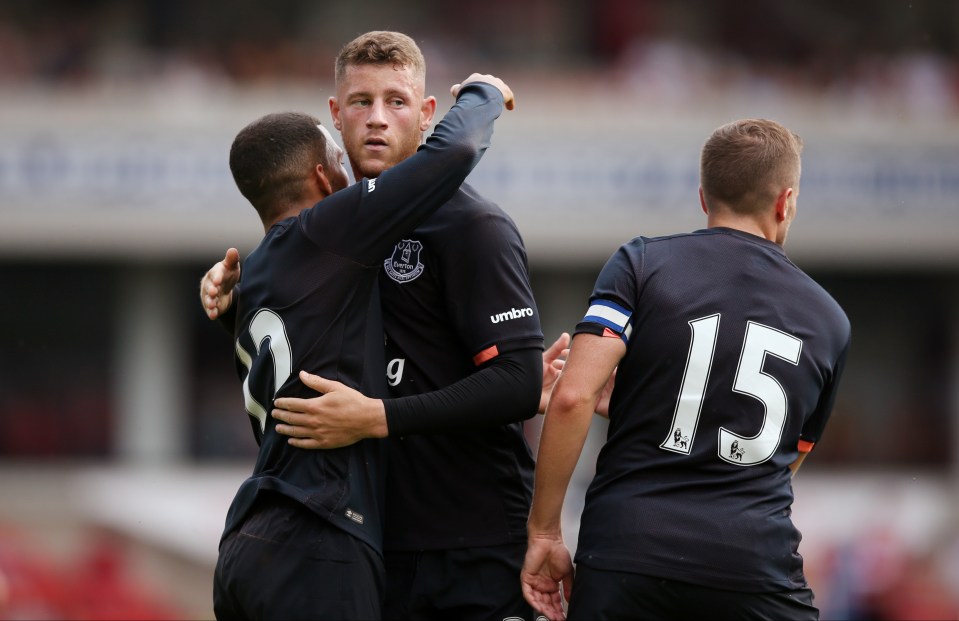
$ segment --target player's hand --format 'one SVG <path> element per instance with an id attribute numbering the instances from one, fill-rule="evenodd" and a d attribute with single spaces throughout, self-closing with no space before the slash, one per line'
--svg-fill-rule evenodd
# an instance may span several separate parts
<path id="1" fill-rule="evenodd" d="M 543 354 L 543 378 L 541 396 L 538 413 L 544 415 L 551 392 L 565 365 L 566 358 L 569 352 L 570 334 L 563 332 L 560 336 Z"/>
<path id="2" fill-rule="evenodd" d="M 614 369 L 602 391 L 597 401 L 595 408 L 596 414 L 608 419 L 609 417 L 609 406 L 611 395 L 613 391 L 618 368 L 618 367 Z"/>
<path id="3" fill-rule="evenodd" d="M 503 95 L 505 108 L 508 110 L 513 110 L 515 105 L 515 98 L 511 89 L 503 80 L 492 75 L 486 74 L 473 73 L 465 80 L 461 83 L 454 84 L 450 90 L 453 97 L 457 98 L 461 88 L 467 84 L 475 82 L 481 82 L 490 84 L 497 87 Z"/>
<path id="4" fill-rule="evenodd" d="M 240 278 L 240 256 L 237 248 L 229 248 L 226 252 L 224 259 L 210 268 L 200 281 L 200 301 L 209 319 L 215 319 L 231 307 L 233 295 L 233 290 Z"/>
<path id="5" fill-rule="evenodd" d="M 381 400 L 368 398 L 361 393 L 339 382 L 301 371 L 299 377 L 305 385 L 321 393 L 318 397 L 305 399 L 289 397 L 275 399 L 272 416 L 281 422 L 275 426 L 278 433 L 289 436 L 289 444 L 298 448 L 313 449 L 331 449 L 350 445 L 365 438 L 386 437 L 388 429 L 386 424 L 385 409 Z"/>
<path id="6" fill-rule="evenodd" d="M 524 597 L 531 606 L 552 621 L 561 621 L 565 619 L 564 598 L 567 602 L 571 594 L 574 571 L 572 561 L 568 550 L 565 546 L 561 536 L 531 533 L 521 575 L 521 584 Z"/>

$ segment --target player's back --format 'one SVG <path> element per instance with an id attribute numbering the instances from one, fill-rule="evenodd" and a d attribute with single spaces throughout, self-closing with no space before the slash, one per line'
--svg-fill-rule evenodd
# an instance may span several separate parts
<path id="1" fill-rule="evenodd" d="M 632 312 L 632 333 L 619 369 L 610 410 L 609 436 L 597 462 L 597 475 L 589 489 L 577 557 L 586 564 L 738 590 L 757 591 L 794 588 L 804 583 L 798 551 L 799 534 L 789 519 L 792 496 L 789 465 L 797 458 L 799 441 L 816 442 L 828 416 L 834 382 L 841 370 L 849 337 L 849 324 L 840 307 L 824 290 L 787 259 L 780 246 L 761 238 L 729 229 L 710 229 L 686 235 L 634 240 L 615 253 L 599 280 L 593 297 L 610 300 Z"/>
<path id="2" fill-rule="evenodd" d="M 373 298 L 378 267 L 362 263 L 317 244 L 302 232 L 301 219 L 293 218 L 275 225 L 243 265 L 243 284 L 237 307 L 238 316 L 236 337 L 238 362 L 248 368 L 239 370 L 244 380 L 244 395 L 260 448 L 252 478 L 248 481 L 250 501 L 259 490 L 271 490 L 301 501 L 316 513 L 378 548 L 380 544 L 380 516 L 385 454 L 382 441 L 369 440 L 338 449 L 315 451 L 290 448 L 286 437 L 275 432 L 276 421 L 268 414 L 275 396 L 313 397 L 317 394 L 299 381 L 298 370 L 305 369 L 375 396 L 384 396 L 382 329 L 379 307 Z"/>

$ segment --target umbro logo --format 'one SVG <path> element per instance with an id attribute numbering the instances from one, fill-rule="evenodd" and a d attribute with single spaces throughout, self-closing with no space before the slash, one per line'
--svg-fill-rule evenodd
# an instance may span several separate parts
<path id="1" fill-rule="evenodd" d="M 532 309 L 528 307 L 519 309 L 513 308 L 511 310 L 499 313 L 495 315 L 490 315 L 491 322 L 495 324 L 504 321 L 526 317 L 531 317 L 535 314 Z"/>

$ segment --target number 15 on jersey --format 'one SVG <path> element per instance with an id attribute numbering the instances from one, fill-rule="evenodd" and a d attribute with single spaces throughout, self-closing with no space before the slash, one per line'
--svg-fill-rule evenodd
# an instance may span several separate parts
<path id="1" fill-rule="evenodd" d="M 732 390 L 737 393 L 747 395 L 761 402 L 764 408 L 764 417 L 761 425 L 754 436 L 739 435 L 723 427 L 719 429 L 717 453 L 720 459 L 733 464 L 745 466 L 760 464 L 772 457 L 780 443 L 788 411 L 788 400 L 785 392 L 778 380 L 762 370 L 768 354 L 798 366 L 803 342 L 794 336 L 768 326 L 749 321 L 746 327 L 741 353 Z M 677 453 L 689 454 L 696 439 L 696 431 L 713 362 L 720 325 L 721 314 L 715 314 L 690 321 L 691 343 L 671 426 L 660 448 Z"/>

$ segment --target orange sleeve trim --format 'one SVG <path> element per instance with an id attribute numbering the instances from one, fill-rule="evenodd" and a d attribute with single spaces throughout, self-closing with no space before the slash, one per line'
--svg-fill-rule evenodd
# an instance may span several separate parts
<path id="1" fill-rule="evenodd" d="M 607 338 L 614 338 L 621 339 L 622 337 L 621 335 L 613 331 L 608 327 L 603 330 L 602 337 Z"/>
<path id="2" fill-rule="evenodd" d="M 498 347 L 494 345 L 480 352 L 473 357 L 473 361 L 476 366 L 478 366 L 499 355 Z"/>
<path id="3" fill-rule="evenodd" d="M 809 453 L 814 448 L 815 443 L 803 440 L 799 440 L 798 445 L 798 450 L 803 453 Z"/>

